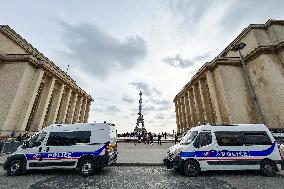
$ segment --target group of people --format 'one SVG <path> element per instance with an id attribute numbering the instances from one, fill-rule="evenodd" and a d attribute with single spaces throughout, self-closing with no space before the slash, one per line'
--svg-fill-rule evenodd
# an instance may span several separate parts
<path id="1" fill-rule="evenodd" d="M 16 136 L 14 132 L 12 132 L 11 135 L 1 135 L 1 132 L 0 135 L 0 141 L 15 141 L 24 142 L 22 141 L 26 140 L 30 138 L 30 136 L 28 133 L 22 134 L 24 135 L 20 134 Z"/>
<path id="2" fill-rule="evenodd" d="M 137 142 L 140 143 L 148 144 L 152 145 L 154 143 L 154 139 L 157 139 L 158 144 L 162 145 L 162 139 L 167 139 L 168 136 L 170 136 L 170 134 L 166 132 L 164 132 L 157 134 L 149 132 L 147 133 L 138 133 L 138 134 L 134 132 L 127 132 L 125 133 L 119 134 L 116 136 L 121 137 L 137 137 Z M 177 133 L 172 137 L 174 137 L 175 145 L 178 141 L 178 136 L 181 134 Z"/>

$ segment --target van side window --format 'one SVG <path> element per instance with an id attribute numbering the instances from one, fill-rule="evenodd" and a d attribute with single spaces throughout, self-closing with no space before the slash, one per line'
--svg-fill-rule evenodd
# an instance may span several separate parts
<path id="1" fill-rule="evenodd" d="M 46 145 L 49 146 L 66 146 L 75 145 L 75 139 L 74 141 L 75 135 L 74 137 L 74 132 L 51 132 L 50 134 Z"/>
<path id="2" fill-rule="evenodd" d="M 195 140 L 195 143 L 194 141 L 193 145 L 195 148 L 199 148 L 210 144 L 212 143 L 212 136 L 210 132 L 203 132 L 199 133 L 199 134 Z"/>
<path id="3" fill-rule="evenodd" d="M 244 132 L 244 141 L 246 145 L 271 145 L 272 143 L 270 138 L 267 134 L 266 132 Z"/>
<path id="4" fill-rule="evenodd" d="M 91 131 L 76 131 L 75 134 L 76 140 L 75 138 L 76 143 L 89 143 L 90 141 Z"/>
<path id="5" fill-rule="evenodd" d="M 215 132 L 215 133 L 218 145 L 221 146 L 243 146 L 242 137 L 242 133 L 240 132 L 234 132 L 222 131 L 219 131 Z"/>
<path id="6" fill-rule="evenodd" d="M 89 143 L 90 141 L 91 132 L 89 131 L 77 131 L 73 132 L 51 132 L 50 134 L 46 145 L 49 146 L 67 146 L 76 145 L 76 143 Z"/>

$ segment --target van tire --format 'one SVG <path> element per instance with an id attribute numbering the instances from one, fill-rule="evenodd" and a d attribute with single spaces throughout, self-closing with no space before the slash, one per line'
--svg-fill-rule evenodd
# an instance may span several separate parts
<path id="1" fill-rule="evenodd" d="M 277 172 L 277 168 L 274 162 L 267 160 L 263 160 L 261 163 L 260 168 L 260 170 L 262 174 L 263 175 L 268 177 L 272 177 L 276 176 Z"/>
<path id="2" fill-rule="evenodd" d="M 187 160 L 186 162 L 185 160 L 184 167 L 184 174 L 191 177 L 194 177 L 200 174 L 201 171 L 199 163 L 194 160 Z"/>
<path id="3" fill-rule="evenodd" d="M 14 159 L 16 160 L 13 160 L 9 163 L 7 171 L 7 175 L 10 176 L 14 176 L 21 175 L 23 173 L 24 167 L 23 161 L 19 159 Z"/>
<path id="4" fill-rule="evenodd" d="M 95 166 L 93 161 L 89 159 L 85 159 L 87 160 L 84 160 L 80 163 L 79 170 L 80 175 L 85 177 L 93 175 L 95 170 Z"/>

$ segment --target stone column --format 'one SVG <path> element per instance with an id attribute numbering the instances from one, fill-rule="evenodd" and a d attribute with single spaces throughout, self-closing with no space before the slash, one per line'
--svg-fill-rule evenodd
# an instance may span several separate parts
<path id="1" fill-rule="evenodd" d="M 211 100 L 213 112 L 215 123 L 216 124 L 221 124 L 222 122 L 220 112 L 218 101 L 217 95 L 213 80 L 212 75 L 213 74 L 209 71 L 207 71 L 206 74 L 206 78 L 208 86 L 209 97 Z"/>
<path id="2" fill-rule="evenodd" d="M 87 105 L 84 118 L 84 123 L 87 123 L 88 122 L 90 107 L 91 103 L 90 99 L 88 102 L 87 100 Z"/>
<path id="3" fill-rule="evenodd" d="M 41 95 L 39 104 L 34 118 L 33 124 L 33 128 L 31 128 L 31 131 L 37 131 L 42 129 L 45 117 L 47 113 L 47 109 L 50 102 L 51 97 L 54 87 L 55 82 L 55 78 L 51 77 L 52 78 L 47 77 L 46 79 L 46 83 L 45 84 Z"/>
<path id="4" fill-rule="evenodd" d="M 192 114 L 190 106 L 189 96 L 189 92 L 187 91 L 186 90 L 185 96 L 185 100 L 187 119 L 187 128 L 189 129 L 193 127 L 192 118 Z"/>
<path id="5" fill-rule="evenodd" d="M 183 109 L 181 101 L 181 97 L 179 97 L 178 100 L 179 105 L 179 109 L 180 119 L 179 117 L 180 125 L 180 129 L 182 133 L 183 131 L 183 110 L 182 112 Z"/>
<path id="6" fill-rule="evenodd" d="M 86 107 L 87 103 L 87 99 L 83 97 L 81 108 L 79 119 L 79 122 L 82 123 L 83 123 L 85 114 Z"/>
<path id="7" fill-rule="evenodd" d="M 66 121 L 64 122 L 68 123 L 72 123 L 73 117 L 75 111 L 75 107 L 77 99 L 77 96 L 78 94 L 74 92 L 73 93 L 71 97 L 71 100 L 70 100 L 67 114 Z"/>
<path id="8" fill-rule="evenodd" d="M 178 107 L 177 100 L 175 100 L 175 106 L 176 120 L 177 128 L 177 132 L 180 132 L 179 117 L 178 112 Z"/>
<path id="9" fill-rule="evenodd" d="M 183 121 L 183 130 L 185 131 L 187 127 L 187 117 L 186 106 L 185 101 L 185 97 L 184 95 L 181 99 L 182 106 L 183 110 L 182 109 L 183 113 L 183 119 L 182 117 Z"/>
<path id="10" fill-rule="evenodd" d="M 195 108 L 197 112 L 197 123 L 200 122 L 200 123 L 204 123 L 203 116 L 203 111 L 201 103 L 200 95 L 199 90 L 198 83 L 195 83 L 193 86 L 193 91 L 195 104 Z"/>
<path id="11" fill-rule="evenodd" d="M 214 103 L 214 107 L 219 107 L 219 113 L 215 115 L 218 115 L 217 118 L 216 120 L 217 124 L 227 124 L 231 123 L 231 119 L 229 106 L 228 105 L 227 98 L 223 84 L 223 79 L 221 74 L 222 70 L 222 67 L 218 66 L 220 67 L 215 68 L 214 72 L 209 72 L 214 74 L 210 77 L 211 74 L 208 74 L 208 84 L 210 95 L 211 97 L 211 94 L 214 94 L 214 90 L 212 89 L 215 89 L 216 94 L 216 98 L 215 100 L 213 95 L 212 98 L 211 98 L 213 102 L 216 101 L 216 103 Z M 219 119 L 218 117 L 219 115 L 220 117 Z M 216 111 L 217 112 L 217 108 Z"/>
<path id="12" fill-rule="evenodd" d="M 53 124 L 56 123 L 57 118 L 59 114 L 59 112 L 60 102 L 61 102 L 64 91 L 65 84 L 64 86 L 64 84 L 56 83 L 57 88 L 56 89 L 53 94 L 53 98 L 52 103 L 50 108 L 50 112 L 48 117 L 47 120 L 47 125 Z"/>
<path id="13" fill-rule="evenodd" d="M 75 112 L 73 118 L 72 123 L 78 123 L 79 119 L 79 115 L 80 115 L 81 108 L 83 97 L 81 96 L 76 97 L 78 98 L 75 109 Z"/>
<path id="14" fill-rule="evenodd" d="M 191 88 L 189 92 L 189 97 L 190 107 L 192 118 L 192 122 L 194 126 L 197 126 L 198 114 L 196 110 L 195 102 L 194 98 L 195 100 L 193 92 L 193 88 Z"/>
<path id="15" fill-rule="evenodd" d="M 201 116 L 202 114 L 202 119 L 204 124 L 208 123 L 208 119 L 207 117 L 208 111 L 208 107 L 206 107 L 206 104 L 209 102 L 206 102 L 204 91 L 204 87 L 203 82 L 204 84 L 204 79 L 200 78 L 202 79 L 199 79 L 198 84 L 199 89 L 200 101 L 201 109 L 202 113 Z"/>
<path id="16" fill-rule="evenodd" d="M 204 110 L 206 117 L 206 121 L 211 124 L 215 124 L 215 119 L 213 110 L 212 105 L 212 101 L 210 97 L 210 93 L 208 87 L 208 83 L 206 78 L 203 78 L 200 82 L 202 97 L 204 104 Z"/>
<path id="17" fill-rule="evenodd" d="M 59 115 L 57 117 L 57 121 L 55 122 L 60 123 L 65 123 L 66 115 L 67 115 L 68 107 L 71 95 L 71 91 L 72 92 L 70 88 L 65 88 L 64 91 L 62 99 L 60 105 L 59 111 Z"/>
<path id="18" fill-rule="evenodd" d="M 22 114 L 24 115 L 22 123 L 20 125 L 20 130 L 25 131 L 34 103 L 41 83 L 43 78 L 44 72 L 42 69 L 37 69 L 31 81 L 30 82 L 29 88 L 25 99 L 23 108 L 22 112 L 26 112 Z"/>

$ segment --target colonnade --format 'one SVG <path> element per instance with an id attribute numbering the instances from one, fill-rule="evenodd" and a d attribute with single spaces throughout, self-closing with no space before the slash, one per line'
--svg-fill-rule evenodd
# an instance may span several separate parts
<path id="1" fill-rule="evenodd" d="M 198 125 L 198 123 L 209 123 L 211 124 L 216 123 L 216 117 L 215 112 L 213 108 L 212 102 L 209 89 L 210 82 L 208 74 L 203 77 L 187 86 L 185 88 L 182 93 L 177 95 L 174 101 L 175 103 L 176 116 L 177 130 L 179 133 L 183 133 L 193 127 Z"/>

